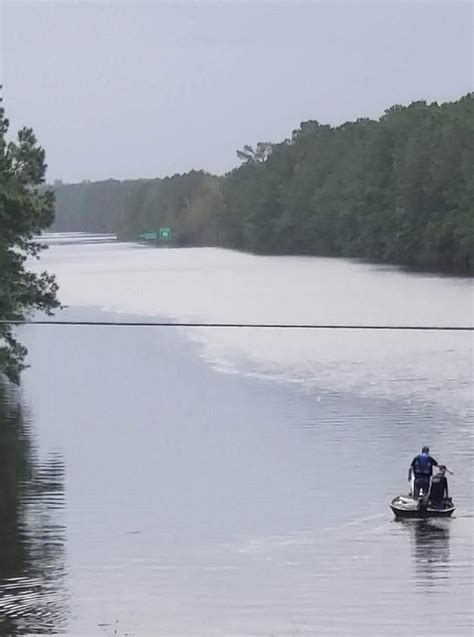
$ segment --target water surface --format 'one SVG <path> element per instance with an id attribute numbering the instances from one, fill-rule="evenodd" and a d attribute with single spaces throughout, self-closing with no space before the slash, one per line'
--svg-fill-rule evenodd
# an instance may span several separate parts
<path id="1" fill-rule="evenodd" d="M 378 635 L 471 635 L 473 622 L 472 595 L 472 340 L 467 333 L 280 332 L 130 328 L 31 326 L 20 331 L 29 348 L 31 364 L 19 394 L 3 388 L 0 400 L 4 429 L 0 449 L 8 515 L 2 515 L 0 607 L 4 624 L 20 634 L 211 636 Z M 414 274 L 336 259 L 257 257 L 219 250 L 156 250 L 121 244 L 53 245 L 42 264 L 57 273 L 67 308 L 61 317 L 133 321 L 145 317 L 224 321 L 466 324 L 472 322 L 472 291 L 469 280 Z M 392 496 L 407 489 L 407 465 L 425 443 L 456 473 L 450 482 L 458 510 L 450 521 L 407 523 L 393 521 L 387 505 Z"/>

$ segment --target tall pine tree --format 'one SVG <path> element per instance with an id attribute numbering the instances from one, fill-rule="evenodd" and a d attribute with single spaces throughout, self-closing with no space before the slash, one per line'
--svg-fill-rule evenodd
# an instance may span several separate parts
<path id="1" fill-rule="evenodd" d="M 51 225 L 54 217 L 54 195 L 43 186 L 46 168 L 44 151 L 38 144 L 32 129 L 24 128 L 19 131 L 15 141 L 7 141 L 9 125 L 0 97 L 0 321 L 10 320 L 21 321 L 33 310 L 40 310 L 50 314 L 59 304 L 56 296 L 58 287 L 53 277 L 45 272 L 35 274 L 27 269 L 27 258 L 38 258 L 44 246 L 34 238 Z M 27 350 L 17 339 L 12 324 L 0 323 L 0 370 L 12 381 L 18 384 Z"/>

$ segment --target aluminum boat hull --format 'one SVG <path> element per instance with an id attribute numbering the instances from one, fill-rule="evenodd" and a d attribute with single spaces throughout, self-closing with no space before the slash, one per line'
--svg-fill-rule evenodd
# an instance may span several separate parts
<path id="1" fill-rule="evenodd" d="M 410 518 L 414 519 L 437 518 L 444 518 L 451 517 L 455 510 L 455 508 L 451 500 L 446 501 L 444 508 L 433 507 L 428 504 L 427 506 L 420 506 L 414 501 L 409 502 L 409 498 L 402 496 L 396 496 L 389 505 L 392 511 L 397 518 Z"/>

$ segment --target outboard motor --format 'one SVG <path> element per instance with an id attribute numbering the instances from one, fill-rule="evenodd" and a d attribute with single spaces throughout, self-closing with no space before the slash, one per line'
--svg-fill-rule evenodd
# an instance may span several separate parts
<path id="1" fill-rule="evenodd" d="M 424 509 L 427 507 L 428 501 L 428 493 L 426 496 L 423 494 L 421 494 L 418 499 L 417 506 L 418 509 Z"/>

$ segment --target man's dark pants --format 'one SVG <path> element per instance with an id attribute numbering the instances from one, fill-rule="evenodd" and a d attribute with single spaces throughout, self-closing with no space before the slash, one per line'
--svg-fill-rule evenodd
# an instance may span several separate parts
<path id="1" fill-rule="evenodd" d="M 420 495 L 420 491 L 423 490 L 423 497 L 427 497 L 429 492 L 430 486 L 430 477 L 425 475 L 421 476 L 415 476 L 414 485 L 414 489 L 413 498 L 418 499 Z"/>

